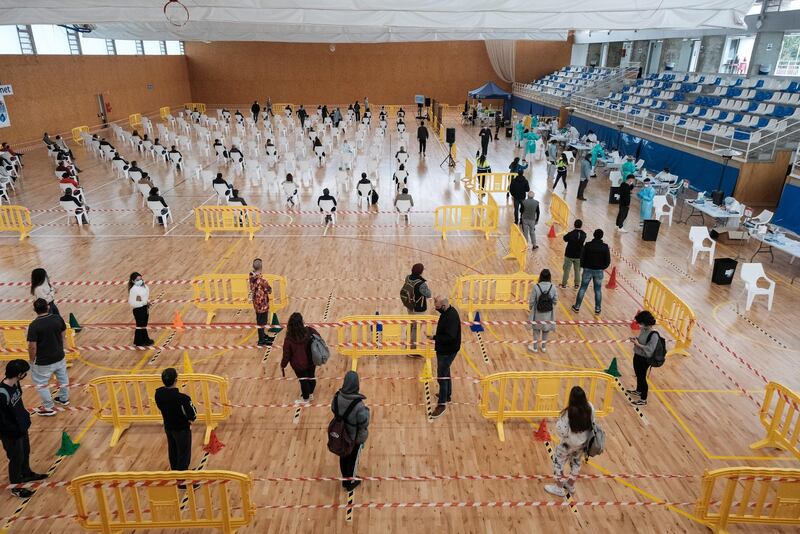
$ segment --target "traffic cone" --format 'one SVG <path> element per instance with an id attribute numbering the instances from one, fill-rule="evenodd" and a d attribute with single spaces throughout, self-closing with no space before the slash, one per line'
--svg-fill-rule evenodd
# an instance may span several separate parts
<path id="1" fill-rule="evenodd" d="M 615 265 L 612 269 L 611 274 L 607 283 L 606 286 L 607 289 L 616 289 L 617 285 L 617 271 Z"/>
<path id="2" fill-rule="evenodd" d="M 269 328 L 269 332 L 275 334 L 279 333 L 282 329 L 280 322 L 276 313 L 273 313 L 271 324 L 271 327 Z"/>
<path id="3" fill-rule="evenodd" d="M 639 331 L 640 330 L 640 326 L 638 322 L 634 319 L 631 320 L 630 326 L 631 330 L 635 331 Z M 638 314 L 640 310 L 638 310 L 637 312 L 637 316 Z"/>
<path id="4" fill-rule="evenodd" d="M 181 317 L 180 311 L 176 311 L 173 320 L 173 327 L 176 328 L 183 328 L 185 325 Z"/>
<path id="5" fill-rule="evenodd" d="M 77 333 L 81 332 L 82 328 L 73 313 L 69 313 L 69 322 L 70 328 L 72 328 L 75 333 Z"/>
<path id="6" fill-rule="evenodd" d="M 61 444 L 59 449 L 56 453 L 57 456 L 70 456 L 74 454 L 81 445 L 78 443 L 74 443 L 66 431 L 62 431 Z"/>
<path id="7" fill-rule="evenodd" d="M 542 419 L 538 429 L 534 433 L 534 441 L 552 441 L 552 438 L 548 430 L 546 420 Z"/>
<path id="8" fill-rule="evenodd" d="M 184 350 L 183 355 L 183 365 L 184 369 L 183 372 L 186 373 L 194 373 L 194 370 L 190 359 L 189 352 Z"/>
<path id="9" fill-rule="evenodd" d="M 550 229 L 548 233 L 548 238 L 555 238 L 557 237 L 556 232 L 553 224 L 552 223 Z"/>
<path id="10" fill-rule="evenodd" d="M 210 436 L 209 443 L 203 447 L 203 450 L 211 454 L 215 454 L 219 452 L 225 446 L 218 438 L 215 431 L 212 430 Z"/>
<path id="11" fill-rule="evenodd" d="M 484 328 L 482 324 L 479 323 L 481 323 L 481 319 L 480 312 L 476 312 L 474 318 L 474 323 L 477 323 L 470 326 L 471 331 L 475 333 L 483 332 Z"/>
<path id="12" fill-rule="evenodd" d="M 618 377 L 622 376 L 618 369 L 617 364 L 617 359 L 613 358 L 610 365 L 608 369 L 604 370 L 605 373 L 611 375 L 609 376 Z"/>

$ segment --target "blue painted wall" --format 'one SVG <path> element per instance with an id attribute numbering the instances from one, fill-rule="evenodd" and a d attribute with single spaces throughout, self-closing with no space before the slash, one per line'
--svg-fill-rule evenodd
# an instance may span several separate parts
<path id="1" fill-rule="evenodd" d="M 773 223 L 789 229 L 796 233 L 800 233 L 800 186 L 793 185 L 787 183 L 784 187 L 779 203 L 772 221 Z"/>

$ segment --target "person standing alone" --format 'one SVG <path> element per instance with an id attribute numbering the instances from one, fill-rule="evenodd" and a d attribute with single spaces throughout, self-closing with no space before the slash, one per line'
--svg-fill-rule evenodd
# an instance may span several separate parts
<path id="1" fill-rule="evenodd" d="M 514 223 L 519 225 L 520 219 L 520 206 L 526 198 L 526 194 L 530 191 L 530 186 L 522 171 L 518 171 L 517 175 L 512 179 L 509 185 L 508 190 L 513 200 L 514 212 Z"/>
<path id="2" fill-rule="evenodd" d="M 281 363 L 281 373 L 285 376 L 285 367 L 290 364 L 300 382 L 301 396 L 294 404 L 306 403 L 313 399 L 313 394 L 316 386 L 315 373 L 316 368 L 313 361 L 311 350 L 312 335 L 319 335 L 315 329 L 305 326 L 302 315 L 298 312 L 293 312 L 289 318 L 283 348 L 283 355 Z"/>
<path id="3" fill-rule="evenodd" d="M 539 248 L 536 241 L 535 227 L 538 222 L 540 215 L 539 202 L 534 198 L 535 194 L 534 191 L 528 191 L 526 199 L 521 203 L 520 210 L 520 221 L 523 235 L 531 246 L 531 250 L 535 250 Z"/>
<path id="4" fill-rule="evenodd" d="M 54 401 L 63 406 L 69 405 L 69 384 L 64 349 L 64 337 L 66 329 L 66 325 L 61 316 L 53 314 L 49 311 L 49 306 L 46 300 L 39 298 L 34 301 L 34 310 L 38 316 L 30 323 L 27 333 L 28 352 L 32 373 L 32 379 L 43 404 L 33 411 L 36 415 L 45 416 L 54 416 L 57 412 L 53 409 Z M 52 398 L 49 385 L 50 378 L 54 373 L 60 386 L 58 397 Z"/>
<path id="5" fill-rule="evenodd" d="M 428 130 L 425 126 L 424 121 L 421 121 L 417 131 L 417 137 L 419 144 L 419 154 L 423 157 L 425 157 L 427 140 L 429 136 Z"/>
<path id="6" fill-rule="evenodd" d="M 157 389 L 154 396 L 156 404 L 162 415 L 165 433 L 167 437 L 169 462 L 171 470 L 182 471 L 188 470 L 191 459 L 191 449 L 192 445 L 191 424 L 196 418 L 197 414 L 191 398 L 179 390 L 177 386 L 178 372 L 173 368 L 166 368 L 161 375 L 163 386 Z M 179 488 L 183 489 L 181 484 Z"/>
<path id="7" fill-rule="evenodd" d="M 252 263 L 253 270 L 249 275 L 249 288 L 252 301 L 256 315 L 256 322 L 258 329 L 258 345 L 262 346 L 270 344 L 266 333 L 265 328 L 269 323 L 269 306 L 270 296 L 272 289 L 268 282 L 262 276 L 263 263 L 260 258 L 256 258 Z"/>
<path id="8" fill-rule="evenodd" d="M 129 298 L 128 302 L 132 309 L 136 325 L 134 337 L 134 346 L 152 346 L 156 342 L 150 338 L 147 329 L 149 318 L 149 288 L 146 286 L 140 273 L 134 272 L 130 275 L 128 284 L 129 290 Z"/>
<path id="9" fill-rule="evenodd" d="M 488 146 L 493 137 L 490 127 L 484 127 L 480 130 L 479 134 L 481 146 L 481 153 L 487 156 L 488 152 Z"/>
<path id="10" fill-rule="evenodd" d="M 427 310 L 427 300 L 432 294 L 426 282 L 426 278 L 421 277 L 425 266 L 421 263 L 412 265 L 411 274 L 406 276 L 400 294 L 401 300 L 408 314 L 413 315 L 424 314 Z M 417 329 L 417 322 L 412 322 L 410 328 L 411 349 L 416 349 Z"/>
<path id="11" fill-rule="evenodd" d="M 592 173 L 591 154 L 587 154 L 581 161 L 580 166 L 580 180 L 577 195 L 577 200 L 586 200 L 584 193 L 589 181 L 589 179 Z"/>
<path id="12" fill-rule="evenodd" d="M 261 109 L 259 104 L 257 100 L 255 100 L 252 105 L 251 108 L 251 114 L 252 112 L 254 122 L 257 124 L 259 115 Z"/>
<path id="13" fill-rule="evenodd" d="M 437 296 L 434 300 L 435 309 L 441 314 L 437 326 L 435 335 L 428 337 L 434 341 L 437 361 L 437 374 L 439 386 L 438 405 L 430 415 L 431 419 L 439 418 L 446 411 L 447 403 L 451 401 L 452 385 L 450 368 L 461 348 L 461 322 L 457 310 L 450 305 L 448 297 Z"/>
<path id="14" fill-rule="evenodd" d="M 343 488 L 348 491 L 355 489 L 362 482 L 358 480 L 352 480 L 356 475 L 360 454 L 368 437 L 368 429 L 370 421 L 370 412 L 368 407 L 364 404 L 365 396 L 359 392 L 359 378 L 356 372 L 351 370 L 346 373 L 342 386 L 335 394 L 331 405 L 331 409 L 336 419 L 342 420 L 347 439 L 353 447 L 348 451 L 341 451 L 339 461 L 342 478 L 349 479 L 342 482 Z"/>
<path id="15" fill-rule="evenodd" d="M 624 182 L 619 185 L 619 209 L 616 221 L 617 232 L 626 233 L 628 232 L 623 226 L 628 214 L 631 198 L 631 194 L 633 187 L 634 175 L 628 174 Z"/>

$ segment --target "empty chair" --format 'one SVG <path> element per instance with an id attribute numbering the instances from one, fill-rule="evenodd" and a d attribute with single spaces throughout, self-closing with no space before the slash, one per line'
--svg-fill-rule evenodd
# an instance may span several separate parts
<path id="1" fill-rule="evenodd" d="M 750 311 L 754 297 L 758 295 L 768 295 L 768 310 L 771 310 L 774 294 L 775 286 L 775 282 L 766 276 L 762 263 L 743 263 L 741 270 L 740 275 L 745 285 L 744 289 L 747 293 L 746 302 L 746 310 Z M 765 280 L 768 285 L 767 287 L 761 287 L 757 284 L 761 279 Z"/>
<path id="2" fill-rule="evenodd" d="M 756 224 L 761 225 L 769 223 L 774 215 L 772 211 L 764 209 L 758 216 L 751 219 L 751 223 L 752 222 Z"/>
<path id="3" fill-rule="evenodd" d="M 203 185 L 204 190 L 207 189 L 207 185 L 211 184 L 214 178 L 213 172 L 209 170 L 201 170 L 200 175 L 200 179 Z"/>
<path id="4" fill-rule="evenodd" d="M 256 159 L 247 159 L 245 167 L 247 169 L 247 173 L 254 179 L 255 179 L 257 184 L 261 182 L 261 170 L 259 161 Z"/>
<path id="5" fill-rule="evenodd" d="M 666 195 L 656 195 L 653 200 L 653 218 L 657 220 L 664 216 L 668 216 L 668 225 L 671 226 L 674 207 L 668 203 L 668 199 Z"/>
<path id="6" fill-rule="evenodd" d="M 713 264 L 716 242 L 710 237 L 707 226 L 692 226 L 689 233 L 689 237 L 692 243 L 691 260 L 691 264 L 694 265 L 698 255 L 701 252 L 709 252 L 709 265 Z M 707 240 L 711 245 L 705 245 Z"/>

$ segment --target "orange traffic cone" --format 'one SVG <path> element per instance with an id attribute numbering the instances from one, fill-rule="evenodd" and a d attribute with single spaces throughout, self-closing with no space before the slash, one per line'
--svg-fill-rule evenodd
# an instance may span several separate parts
<path id="1" fill-rule="evenodd" d="M 173 327 L 178 328 L 182 328 L 185 326 L 179 311 L 176 311 L 174 316 L 173 323 Z"/>
<path id="2" fill-rule="evenodd" d="M 631 322 L 630 325 L 631 330 L 635 331 L 639 331 L 640 330 L 640 326 L 638 322 L 637 322 L 634 317 Z M 638 310 L 637 313 L 638 314 L 641 310 Z"/>
<path id="3" fill-rule="evenodd" d="M 203 447 L 203 450 L 211 454 L 215 454 L 219 452 L 225 445 L 219 441 L 215 432 L 216 431 L 212 431 L 210 436 L 209 443 Z"/>
<path id="4" fill-rule="evenodd" d="M 550 229 L 548 233 L 548 238 L 556 238 L 556 234 L 554 226 L 555 225 L 551 225 Z"/>
<path id="5" fill-rule="evenodd" d="M 552 441 L 552 438 L 548 430 L 546 420 L 542 419 L 538 429 L 534 433 L 534 437 L 535 441 Z"/>
<path id="6" fill-rule="evenodd" d="M 617 285 L 617 271 L 615 265 L 612 269 L 608 282 L 606 286 L 607 289 L 616 289 Z"/>

